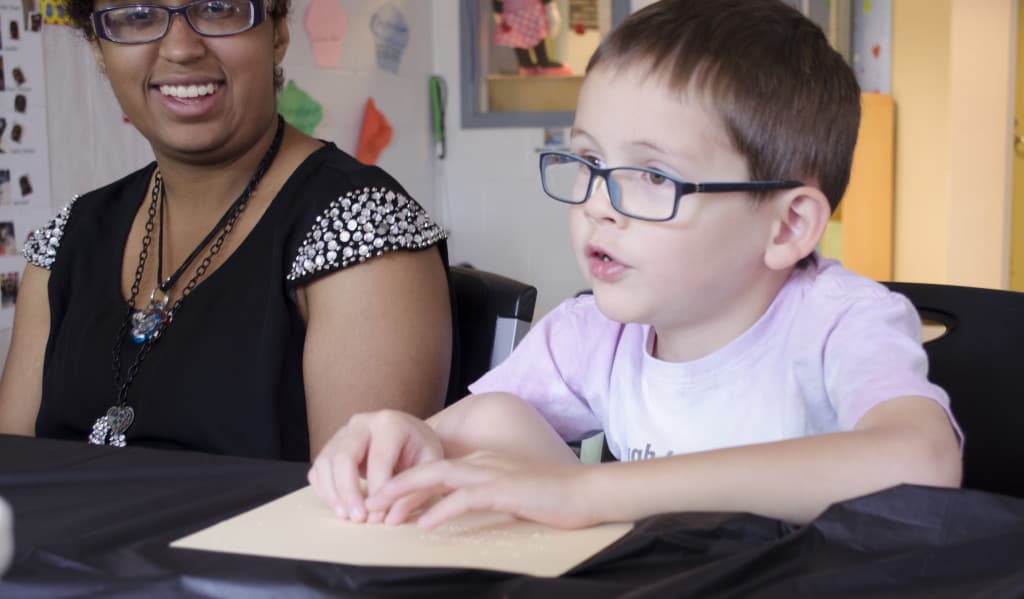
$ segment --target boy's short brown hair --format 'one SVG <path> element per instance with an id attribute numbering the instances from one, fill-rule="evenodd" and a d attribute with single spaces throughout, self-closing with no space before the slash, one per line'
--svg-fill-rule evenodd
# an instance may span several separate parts
<path id="1" fill-rule="evenodd" d="M 814 179 L 834 210 L 847 187 L 860 118 L 860 92 L 854 73 L 839 53 L 832 48 L 820 28 L 795 9 L 777 0 L 662 0 L 631 15 L 607 37 L 589 61 L 587 72 L 600 68 L 625 68 L 645 64 L 649 75 L 664 76 L 672 87 L 682 92 L 692 85 L 708 95 L 709 107 L 720 116 L 736 149 L 747 158 L 752 180 L 793 179 Z"/>

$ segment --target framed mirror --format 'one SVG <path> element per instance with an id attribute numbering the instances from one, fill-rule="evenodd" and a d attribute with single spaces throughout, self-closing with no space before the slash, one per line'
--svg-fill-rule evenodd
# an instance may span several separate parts
<path id="1" fill-rule="evenodd" d="M 571 125 L 577 96 L 587 62 L 606 34 L 630 12 L 630 0 L 460 0 L 460 23 L 462 123 L 463 128 L 504 127 L 562 127 Z"/>

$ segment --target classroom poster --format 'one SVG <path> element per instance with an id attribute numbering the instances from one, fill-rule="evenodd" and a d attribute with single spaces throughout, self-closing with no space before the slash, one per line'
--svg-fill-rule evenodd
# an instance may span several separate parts
<path id="1" fill-rule="evenodd" d="M 0 0 L 0 341 L 7 339 L 12 323 L 20 279 L 25 263 L 19 252 L 30 231 L 42 225 L 50 216 L 50 179 L 42 34 L 43 18 L 38 0 Z M 5 342 L 0 351 L 5 356 L 7 347 Z"/>

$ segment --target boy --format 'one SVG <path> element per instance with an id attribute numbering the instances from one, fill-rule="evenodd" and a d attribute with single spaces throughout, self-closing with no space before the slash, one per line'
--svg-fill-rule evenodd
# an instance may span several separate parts
<path id="1" fill-rule="evenodd" d="M 580 95 L 569 152 L 541 155 L 542 184 L 550 197 L 570 204 L 570 235 L 579 266 L 590 282 L 594 296 L 568 300 L 539 322 L 509 359 L 470 387 L 474 394 L 424 422 L 393 411 L 356 416 L 331 441 L 310 470 L 311 485 L 340 516 L 357 521 L 400 523 L 437 493 L 445 496 L 418 518 L 427 528 L 466 510 L 498 510 L 563 528 L 632 520 L 667 511 L 747 511 L 803 523 L 834 502 L 901 483 L 958 486 L 961 473 L 958 434 L 945 392 L 928 382 L 918 316 L 908 300 L 813 253 L 832 211 L 847 183 L 859 119 L 859 91 L 852 72 L 813 23 L 777 0 L 664 0 L 629 17 L 592 57 Z M 564 444 L 603 429 L 620 463 L 582 466 Z M 357 483 L 361 471 L 367 478 L 368 496 L 364 501 Z"/>

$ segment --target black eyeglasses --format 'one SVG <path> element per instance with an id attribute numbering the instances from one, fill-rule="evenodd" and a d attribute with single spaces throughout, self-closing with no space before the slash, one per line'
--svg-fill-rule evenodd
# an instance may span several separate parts
<path id="1" fill-rule="evenodd" d="M 655 169 L 629 166 L 606 168 L 601 168 L 582 157 L 572 153 L 551 151 L 540 153 L 541 180 L 545 193 L 555 200 L 571 204 L 582 204 L 590 197 L 596 178 L 603 178 L 612 205 L 619 213 L 641 220 L 657 222 L 671 220 L 676 216 L 681 197 L 691 193 L 756 192 L 795 188 L 802 186 L 803 182 L 788 180 L 699 183 L 686 182 Z"/>
<path id="2" fill-rule="evenodd" d="M 92 13 L 93 26 L 97 37 L 113 42 L 124 44 L 140 44 L 159 40 L 169 31 L 172 15 L 181 14 L 193 31 L 200 35 L 210 37 L 223 37 L 245 32 L 259 25 L 264 19 L 263 0 L 196 0 L 182 6 L 172 7 L 155 4 L 139 4 L 121 5 L 97 10 Z"/>

